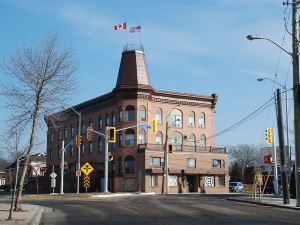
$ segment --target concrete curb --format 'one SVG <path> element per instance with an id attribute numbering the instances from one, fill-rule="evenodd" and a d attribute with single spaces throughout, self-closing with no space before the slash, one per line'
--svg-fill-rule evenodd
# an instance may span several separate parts
<path id="1" fill-rule="evenodd" d="M 41 218 L 43 211 L 44 213 L 44 209 L 43 207 L 39 207 L 37 211 L 34 215 L 32 219 L 29 221 L 28 225 L 39 225 L 40 223 Z"/>
<path id="2" fill-rule="evenodd" d="M 250 200 L 238 199 L 230 198 L 226 198 L 226 200 L 231 201 L 240 202 L 244 203 L 253 204 L 267 206 L 275 207 L 280 208 L 289 209 L 296 210 L 300 210 L 300 208 L 289 206 L 280 205 L 269 203 L 256 201 Z"/>

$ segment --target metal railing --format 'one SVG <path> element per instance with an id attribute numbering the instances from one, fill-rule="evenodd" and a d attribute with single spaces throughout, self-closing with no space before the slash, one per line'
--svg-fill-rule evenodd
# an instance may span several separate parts
<path id="1" fill-rule="evenodd" d="M 180 145 L 176 144 L 178 145 L 173 145 L 173 151 L 176 152 L 189 152 L 208 153 L 221 153 L 226 154 L 226 148 L 220 147 L 214 147 L 210 146 L 208 147 L 196 146 L 184 145 Z M 154 151 L 163 151 L 163 144 L 150 144 L 146 143 L 144 144 L 140 144 L 138 145 L 138 149 L 142 149 Z"/>

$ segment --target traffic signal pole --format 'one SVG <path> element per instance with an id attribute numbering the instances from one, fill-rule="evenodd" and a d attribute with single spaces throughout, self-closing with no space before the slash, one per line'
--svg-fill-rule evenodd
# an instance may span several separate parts
<path id="1" fill-rule="evenodd" d="M 106 127 L 105 132 L 105 167 L 104 182 L 104 192 L 108 192 L 108 127 Z"/>

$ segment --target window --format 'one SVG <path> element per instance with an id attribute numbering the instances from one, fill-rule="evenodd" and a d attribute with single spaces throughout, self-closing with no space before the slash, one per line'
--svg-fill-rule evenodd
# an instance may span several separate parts
<path id="1" fill-rule="evenodd" d="M 130 174 L 134 173 L 135 164 L 135 160 L 133 156 L 129 155 L 131 156 L 127 156 L 125 159 L 124 164 L 125 174 Z"/>
<path id="2" fill-rule="evenodd" d="M 130 105 L 126 107 L 125 112 L 125 119 L 127 122 L 130 121 L 134 121 L 135 119 L 135 108 L 132 106 Z"/>
<path id="3" fill-rule="evenodd" d="M 162 109 L 161 108 L 157 108 L 156 110 L 155 119 L 156 119 L 158 124 L 162 124 Z"/>
<path id="4" fill-rule="evenodd" d="M 174 133 L 170 135 L 171 142 L 173 145 L 173 150 L 176 151 L 182 151 L 182 148 L 183 138 L 182 134 L 178 132 L 174 132 Z"/>
<path id="5" fill-rule="evenodd" d="M 85 145 L 83 144 L 81 144 L 81 155 L 84 155 L 85 151 Z"/>
<path id="6" fill-rule="evenodd" d="M 58 157 L 56 158 L 60 159 L 61 154 L 59 153 L 61 152 L 60 145 L 58 145 L 58 147 L 57 151 L 58 155 L 57 154 Z"/>
<path id="7" fill-rule="evenodd" d="M 200 128 L 205 128 L 205 114 L 202 112 L 200 115 L 199 122 Z"/>
<path id="8" fill-rule="evenodd" d="M 116 122 L 116 118 L 114 110 L 112 113 L 111 120 L 112 126 L 115 126 Z"/>
<path id="9" fill-rule="evenodd" d="M 68 133 L 66 128 L 64 126 L 64 138 L 67 138 Z"/>
<path id="10" fill-rule="evenodd" d="M 89 127 L 92 127 L 93 125 L 92 119 L 89 119 Z"/>
<path id="11" fill-rule="evenodd" d="M 182 120 L 182 112 L 178 109 L 173 109 L 168 119 L 168 123 L 170 127 L 173 127 L 182 128 L 183 125 Z"/>
<path id="12" fill-rule="evenodd" d="M 74 155 L 74 147 L 72 146 L 70 150 L 70 157 L 73 157 Z"/>
<path id="13" fill-rule="evenodd" d="M 85 131 L 85 125 L 83 120 L 82 119 L 81 126 L 81 134 L 82 136 L 84 129 Z"/>
<path id="14" fill-rule="evenodd" d="M 92 142 L 89 141 L 88 144 L 89 148 L 89 152 L 92 153 Z"/>
<path id="15" fill-rule="evenodd" d="M 118 135 L 119 139 L 118 137 L 119 142 L 119 146 L 122 146 L 123 138 L 123 136 L 122 131 L 119 131 Z"/>
<path id="16" fill-rule="evenodd" d="M 196 151 L 196 139 L 194 134 L 191 134 L 189 137 L 189 150 L 192 151 Z"/>
<path id="17" fill-rule="evenodd" d="M 110 121 L 109 115 L 107 112 L 105 115 L 105 125 L 108 126 L 109 126 L 109 119 Z"/>
<path id="18" fill-rule="evenodd" d="M 71 137 L 74 137 L 74 129 L 72 124 L 70 125 L 71 133 Z"/>
<path id="19" fill-rule="evenodd" d="M 51 142 L 53 142 L 54 136 L 52 130 L 51 133 Z"/>
<path id="20" fill-rule="evenodd" d="M 219 186 L 225 186 L 225 175 L 221 175 L 223 176 L 219 176 Z"/>
<path id="21" fill-rule="evenodd" d="M 51 162 L 52 160 L 52 148 L 50 148 L 49 151 L 49 158 Z"/>
<path id="22" fill-rule="evenodd" d="M 140 121 L 146 121 L 146 110 L 145 106 L 141 105 L 139 108 L 139 117 Z"/>
<path id="23" fill-rule="evenodd" d="M 158 186 L 158 175 L 151 175 L 150 178 L 150 185 L 151 187 L 155 187 Z"/>
<path id="24" fill-rule="evenodd" d="M 135 134 L 134 130 L 130 129 L 127 129 L 125 132 L 125 144 L 128 145 L 134 145 L 135 143 Z"/>
<path id="25" fill-rule="evenodd" d="M 98 152 L 102 151 L 103 149 L 103 147 L 102 144 L 103 146 L 102 141 L 102 137 L 100 136 L 98 136 Z"/>
<path id="26" fill-rule="evenodd" d="M 206 139 L 205 135 L 202 134 L 200 137 L 200 139 L 199 143 L 200 149 L 201 151 L 205 151 L 206 149 Z"/>
<path id="27" fill-rule="evenodd" d="M 153 167 L 163 167 L 164 165 L 164 159 L 159 157 L 154 157 L 150 158 L 150 166 Z"/>
<path id="28" fill-rule="evenodd" d="M 145 144 L 145 137 L 146 133 L 144 129 L 140 129 L 139 134 L 139 144 Z"/>
<path id="29" fill-rule="evenodd" d="M 62 137 L 62 133 L 61 130 L 59 130 L 58 137 L 58 138 L 60 141 Z"/>
<path id="30" fill-rule="evenodd" d="M 101 129 L 102 129 L 102 117 L 100 114 L 98 117 L 98 128 Z"/>
<path id="31" fill-rule="evenodd" d="M 214 159 L 212 162 L 212 167 L 215 168 L 225 168 L 225 165 L 224 160 L 220 160 Z"/>
<path id="32" fill-rule="evenodd" d="M 123 120 L 123 113 L 121 105 L 119 108 L 119 122 L 122 122 Z"/>
<path id="33" fill-rule="evenodd" d="M 156 146 L 157 144 L 158 149 L 162 150 L 163 148 L 163 136 L 161 132 L 157 132 L 156 135 L 155 140 Z"/>
<path id="34" fill-rule="evenodd" d="M 189 158 L 191 159 L 187 159 L 187 167 L 190 168 L 196 168 L 196 159 L 194 158 Z"/>
<path id="35" fill-rule="evenodd" d="M 194 112 L 190 112 L 189 115 L 189 126 L 194 127 L 195 125 L 195 113 Z"/>

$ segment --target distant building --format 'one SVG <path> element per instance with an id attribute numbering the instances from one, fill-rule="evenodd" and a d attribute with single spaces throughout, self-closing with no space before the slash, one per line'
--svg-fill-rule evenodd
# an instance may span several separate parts
<path id="1" fill-rule="evenodd" d="M 1 186 L 6 184 L 5 173 L 4 171 L 0 171 L 0 186 Z"/>
<path id="2" fill-rule="evenodd" d="M 113 126 L 117 129 L 125 129 L 117 132 L 117 142 L 109 145 L 109 152 L 114 156 L 109 166 L 109 191 L 115 192 L 126 191 L 137 191 L 163 193 L 163 186 L 164 147 L 166 135 L 166 129 L 168 129 L 168 143 L 173 143 L 174 153 L 168 154 L 169 160 L 169 177 L 168 184 L 170 193 L 203 192 L 211 193 L 228 192 L 228 156 L 225 148 L 215 147 L 214 138 L 214 111 L 217 100 L 216 93 L 209 96 L 160 90 L 154 89 L 151 84 L 143 49 L 141 47 L 134 49 L 124 49 L 121 60 L 116 86 L 111 92 L 72 107 L 82 114 L 82 130 L 89 126 L 103 133 L 106 126 Z M 78 129 L 78 116 L 70 109 L 58 113 L 62 113 L 68 115 L 60 127 L 53 126 L 49 117 L 45 119 L 48 125 L 47 152 L 47 166 L 50 171 L 53 167 L 58 173 L 60 163 L 62 140 L 67 144 L 74 140 Z M 100 190 L 104 175 L 104 139 L 100 136 L 93 135 L 92 141 L 87 141 L 84 136 L 81 147 L 81 166 L 87 161 L 96 169 L 91 175 L 92 186 L 90 191 Z M 77 159 L 77 148 L 73 146 L 65 152 L 66 164 L 72 181 L 68 184 L 70 192 L 75 190 L 75 175 Z M 156 119 L 158 123 L 158 129 L 156 133 L 144 127 L 137 127 L 138 124 L 151 124 L 152 119 Z M 99 81 L 100 86 L 106 81 Z M 168 120 L 169 127 L 165 128 Z"/>

